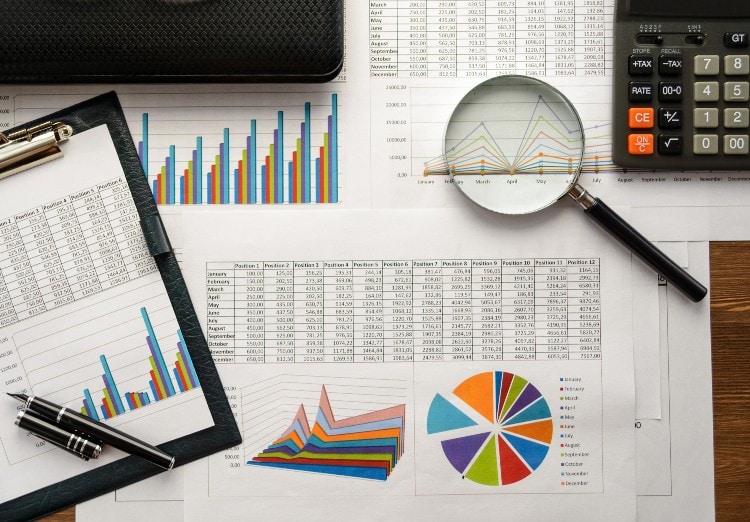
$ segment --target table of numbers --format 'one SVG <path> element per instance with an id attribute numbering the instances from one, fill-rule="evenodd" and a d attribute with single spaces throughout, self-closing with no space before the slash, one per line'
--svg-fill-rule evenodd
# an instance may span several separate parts
<path id="1" fill-rule="evenodd" d="M 453 361 L 601 359 L 600 267 L 598 258 L 525 258 L 521 259 L 441 259 L 208 262 L 206 268 L 207 340 L 216 363 L 353 363 Z"/>
<path id="2" fill-rule="evenodd" d="M 0 217 L 0 327 L 15 323 L 131 280 L 156 270 L 153 259 L 149 254 L 140 226 L 139 217 L 125 178 L 119 177 L 9 217 Z"/>
<path id="3" fill-rule="evenodd" d="M 500 74 L 515 74 L 561 76 L 600 76 L 605 74 L 606 59 L 610 59 L 613 0 L 369 0 L 370 72 L 372 77 L 435 78 L 468 77 L 482 77 Z"/>

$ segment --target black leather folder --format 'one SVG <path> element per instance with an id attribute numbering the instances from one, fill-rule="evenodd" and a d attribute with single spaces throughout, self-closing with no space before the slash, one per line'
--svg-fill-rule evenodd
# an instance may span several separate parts
<path id="1" fill-rule="evenodd" d="M 151 82 L 156 81 L 275 82 L 322 82 L 334 78 L 342 68 L 344 51 L 343 0 L 1 0 L 0 5 L 0 82 L 11 83 L 52 82 Z"/>
<path id="2" fill-rule="evenodd" d="M 88 100 L 27 124 L 24 128 L 30 128 L 45 121 L 63 122 L 73 128 L 72 140 L 85 131 L 101 125 L 106 125 L 118 155 L 139 216 L 145 240 L 159 270 L 214 422 L 213 426 L 159 445 L 168 454 L 175 456 L 175 466 L 182 465 L 240 443 L 241 436 L 179 267 L 143 171 L 116 94 L 112 92 Z M 159 473 L 161 468 L 142 459 L 132 455 L 16 498 L 0 503 L 0 521 L 28 520 L 92 498 Z M 0 420 L 11 424 L 13 418 Z M 53 161 L 67 161 L 64 157 Z M 6 135 L 14 134 L 12 129 Z"/>

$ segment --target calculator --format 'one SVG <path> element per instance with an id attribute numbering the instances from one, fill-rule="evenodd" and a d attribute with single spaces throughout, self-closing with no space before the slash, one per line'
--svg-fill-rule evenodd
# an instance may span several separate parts
<path id="1" fill-rule="evenodd" d="M 624 168 L 683 170 L 750 170 L 750 36 L 750 0 L 617 0 L 615 19 L 613 99 L 613 162 Z"/>

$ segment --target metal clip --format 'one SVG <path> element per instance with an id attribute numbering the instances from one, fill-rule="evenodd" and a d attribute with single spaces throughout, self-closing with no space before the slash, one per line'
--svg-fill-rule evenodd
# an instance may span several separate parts
<path id="1" fill-rule="evenodd" d="M 61 156 L 60 143 L 65 141 L 73 134 L 73 129 L 69 125 L 59 122 L 46 122 L 35 126 L 15 131 L 6 135 L 0 133 L 0 179 L 4 178 Z"/>

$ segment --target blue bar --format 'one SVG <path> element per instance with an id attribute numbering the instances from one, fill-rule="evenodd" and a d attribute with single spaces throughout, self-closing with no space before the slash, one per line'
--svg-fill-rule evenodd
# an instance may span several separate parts
<path id="1" fill-rule="evenodd" d="M 149 138 L 149 126 L 148 113 L 143 113 L 142 118 L 142 129 L 143 127 L 142 136 L 142 167 L 147 178 L 148 176 L 148 160 Z"/>
<path id="2" fill-rule="evenodd" d="M 289 182 L 288 185 L 288 197 L 287 201 L 292 204 L 293 200 L 293 196 L 294 176 L 294 166 L 292 161 L 289 161 L 287 165 L 287 174 Z"/>
<path id="3" fill-rule="evenodd" d="M 133 403 L 129 394 L 126 394 L 125 397 L 127 403 L 130 410 L 131 411 L 135 410 L 136 409 L 136 405 Z"/>
<path id="4" fill-rule="evenodd" d="M 89 416 L 90 417 L 95 420 L 100 420 L 100 419 L 96 411 L 95 405 L 93 400 L 88 389 L 85 389 L 84 392 L 85 399 L 84 400 L 84 406 Z"/>
<path id="5" fill-rule="evenodd" d="M 184 196 L 185 186 L 185 177 L 181 175 L 180 180 L 180 191 L 179 189 L 180 197 L 180 201 L 181 205 L 186 203 Z"/>
<path id="6" fill-rule="evenodd" d="M 240 177 L 239 169 L 234 169 L 234 178 L 235 186 L 234 203 L 239 205 L 240 201 L 240 193 L 238 189 L 239 187 L 239 175 Z"/>
<path id="7" fill-rule="evenodd" d="M 176 150 L 175 145 L 170 145 L 169 150 L 169 163 L 167 183 L 167 203 L 171 204 L 175 204 L 176 170 Z"/>
<path id="8" fill-rule="evenodd" d="M 303 167 L 303 181 L 304 187 L 303 191 L 304 197 L 303 201 L 306 203 L 311 203 L 311 146 L 310 141 L 311 137 L 310 133 L 311 121 L 311 104 L 307 101 L 305 104 L 305 121 L 303 145 L 303 154 L 304 158 Z"/>
<path id="9" fill-rule="evenodd" d="M 330 173 L 330 179 L 329 183 L 331 192 L 330 203 L 338 203 L 338 132 L 337 123 L 338 119 L 337 108 L 337 94 L 333 93 L 332 96 L 332 119 L 331 134 L 329 137 L 329 155 L 331 159 L 329 167 Z"/>
<path id="10" fill-rule="evenodd" d="M 159 395 L 157 392 L 156 386 L 152 379 L 151 381 L 150 379 L 149 384 L 150 388 L 155 401 L 159 402 Z"/>
<path id="11" fill-rule="evenodd" d="M 101 408 L 102 416 L 105 420 L 109 418 L 109 417 L 107 414 L 105 407 L 102 405 L 99 407 Z"/>
<path id="12" fill-rule="evenodd" d="M 250 137 L 250 143 L 248 149 L 248 170 L 250 197 L 249 199 L 250 203 L 257 203 L 257 154 L 256 149 L 257 145 L 256 130 L 256 120 L 251 120 Z"/>
<path id="13" fill-rule="evenodd" d="M 186 392 L 182 385 L 177 368 L 173 368 L 173 371 L 179 390 L 180 393 Z"/>
<path id="14" fill-rule="evenodd" d="M 315 174 L 316 183 L 319 182 L 320 176 L 320 169 L 321 167 L 320 162 L 320 158 L 316 157 L 315 162 L 315 169 L 314 176 Z M 321 200 L 322 192 L 321 194 L 322 187 L 316 186 L 316 202 L 318 203 L 322 202 Z"/>
<path id="15" fill-rule="evenodd" d="M 157 180 L 154 180 L 152 183 L 152 191 L 155 200 L 157 199 L 158 189 L 158 184 Z"/>
<path id="16" fill-rule="evenodd" d="M 172 382 L 162 355 L 160 347 L 145 307 L 141 307 L 141 314 L 147 330 L 148 335 L 153 345 L 152 354 L 162 377 L 164 381 L 164 385 L 169 389 L 166 390 L 168 396 L 173 396 L 175 392 Z"/>
<path id="17" fill-rule="evenodd" d="M 267 189 L 266 170 L 266 169 L 265 165 L 261 165 L 261 203 L 271 203 L 265 201 L 266 193 Z"/>
<path id="18" fill-rule="evenodd" d="M 196 159 L 194 165 L 193 171 L 195 179 L 195 184 L 194 188 L 197 194 L 196 201 L 197 205 L 202 203 L 203 188 L 202 184 L 203 174 L 202 167 L 203 169 L 202 144 L 202 137 L 198 136 L 196 139 Z"/>
<path id="19" fill-rule="evenodd" d="M 201 386 L 196 371 L 189 353 L 186 346 L 187 346 L 182 333 L 179 329 L 177 333 L 179 339 L 178 344 L 178 349 L 182 355 L 184 364 L 186 365 L 186 369 L 189 378 L 193 387 Z"/>
<path id="20" fill-rule="evenodd" d="M 229 187 L 230 175 L 230 164 L 229 157 L 230 153 L 229 134 L 229 129 L 225 127 L 224 131 L 223 158 L 222 173 L 223 177 L 222 184 L 223 191 L 222 198 L 222 203 L 230 203 Z"/>
<path id="21" fill-rule="evenodd" d="M 283 203 L 284 185 L 284 138 L 283 111 L 278 111 L 278 146 L 276 152 L 276 160 L 275 171 L 277 184 L 274 194 L 276 199 L 275 203 Z"/>
<path id="22" fill-rule="evenodd" d="M 108 385 L 112 402 L 117 414 L 126 413 L 120 397 L 119 392 L 110 371 L 108 364 L 104 355 L 100 355 L 100 361 L 103 367 L 105 373 L 103 377 Z"/>

